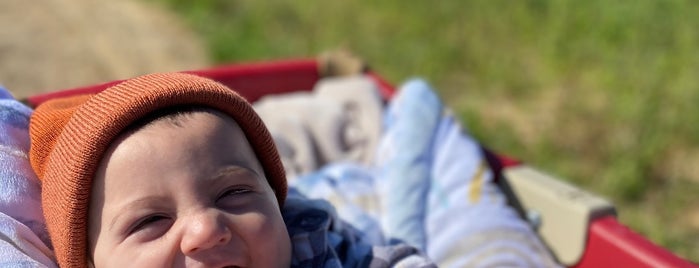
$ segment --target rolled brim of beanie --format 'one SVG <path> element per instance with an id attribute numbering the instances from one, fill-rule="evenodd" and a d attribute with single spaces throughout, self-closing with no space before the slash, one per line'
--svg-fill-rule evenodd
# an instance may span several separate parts
<path id="1" fill-rule="evenodd" d="M 217 82 L 190 74 L 176 73 L 165 73 L 142 76 L 125 81 L 93 96 L 85 96 L 63 100 L 50 101 L 37 107 L 32 118 L 30 130 L 32 141 L 30 156 L 32 166 L 42 182 L 42 206 L 59 265 L 67 267 L 86 267 L 87 225 L 87 216 L 91 183 L 100 160 L 112 141 L 127 127 L 135 121 L 155 111 L 169 107 L 187 105 L 211 107 L 229 115 L 240 125 L 264 169 L 265 175 L 272 188 L 281 208 L 286 197 L 287 185 L 284 171 L 272 138 L 263 123 L 246 100 L 235 92 Z"/>

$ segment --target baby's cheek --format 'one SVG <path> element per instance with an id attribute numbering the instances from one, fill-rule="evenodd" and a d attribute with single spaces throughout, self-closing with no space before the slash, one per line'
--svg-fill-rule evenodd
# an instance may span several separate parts
<path id="1" fill-rule="evenodd" d="M 176 264 L 178 245 L 169 239 L 162 239 L 144 243 L 131 243 L 127 242 L 120 244 L 109 251 L 105 258 L 101 262 L 104 266 L 97 265 L 96 268 L 107 267 L 121 268 L 128 267 L 172 267 L 175 262 Z"/>
<path id="2" fill-rule="evenodd" d="M 253 237 L 261 237 L 275 235 L 282 231 L 286 234 L 286 228 L 280 214 L 274 213 L 274 211 L 258 211 L 258 212 L 246 214 L 236 221 L 241 227 L 240 229 L 245 233 Z"/>
<path id="3" fill-rule="evenodd" d="M 239 229 L 245 233 L 240 236 L 245 236 L 245 240 L 249 249 L 253 255 L 264 256 L 268 259 L 274 255 L 273 259 L 286 259 L 286 256 L 290 255 L 291 247 L 286 227 L 280 214 L 272 213 L 254 213 L 244 220 L 244 225 Z"/>

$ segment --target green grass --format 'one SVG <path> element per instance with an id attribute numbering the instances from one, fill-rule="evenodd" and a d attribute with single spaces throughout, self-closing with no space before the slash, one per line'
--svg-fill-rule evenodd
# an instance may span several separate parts
<path id="1" fill-rule="evenodd" d="M 618 204 L 621 220 L 653 240 L 694 261 L 699 261 L 699 226 L 686 220 L 699 206 L 699 199 L 692 198 L 698 189 L 699 175 L 678 167 L 699 163 L 699 83 L 695 78 L 699 71 L 699 16 L 699 2 L 678 0 L 656 1 L 559 1 L 549 0 L 507 1 L 316 1 L 150 0 L 167 6 L 183 16 L 207 43 L 211 58 L 216 62 L 228 62 L 314 56 L 325 50 L 344 46 L 368 61 L 380 74 L 397 83 L 415 75 L 428 78 L 472 133 L 491 148 L 512 155 L 609 198 Z"/>

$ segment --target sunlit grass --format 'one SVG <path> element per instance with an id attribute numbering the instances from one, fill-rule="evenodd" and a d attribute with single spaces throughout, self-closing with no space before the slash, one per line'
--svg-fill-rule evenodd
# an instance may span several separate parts
<path id="1" fill-rule="evenodd" d="M 697 189 L 699 175 L 684 167 L 699 163 L 699 120 L 696 105 L 699 101 L 699 55 L 695 52 L 699 46 L 699 3 L 679 0 L 657 1 L 546 1 L 306 1 L 150 0 L 166 4 L 181 14 L 208 44 L 211 58 L 218 62 L 228 62 L 314 56 L 325 50 L 344 46 L 366 59 L 374 69 L 390 80 L 397 83 L 417 74 L 431 81 L 473 134 L 494 150 L 512 155 L 609 198 L 618 204 L 622 221 L 656 241 L 690 259 L 698 261 L 699 228 L 681 220 L 668 222 L 668 218 L 685 219 L 699 203 L 687 189 Z"/>

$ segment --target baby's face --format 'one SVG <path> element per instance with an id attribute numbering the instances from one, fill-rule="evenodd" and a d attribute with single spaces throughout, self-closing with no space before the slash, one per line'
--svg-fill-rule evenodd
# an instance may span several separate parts
<path id="1" fill-rule="evenodd" d="M 93 186 L 89 212 L 88 241 L 93 264 L 98 267 L 288 267 L 290 263 L 291 245 L 274 193 L 267 182 L 260 164 L 243 133 L 235 121 L 220 113 L 199 111 L 189 115 L 180 127 L 161 120 L 116 140 L 102 159 Z"/>

